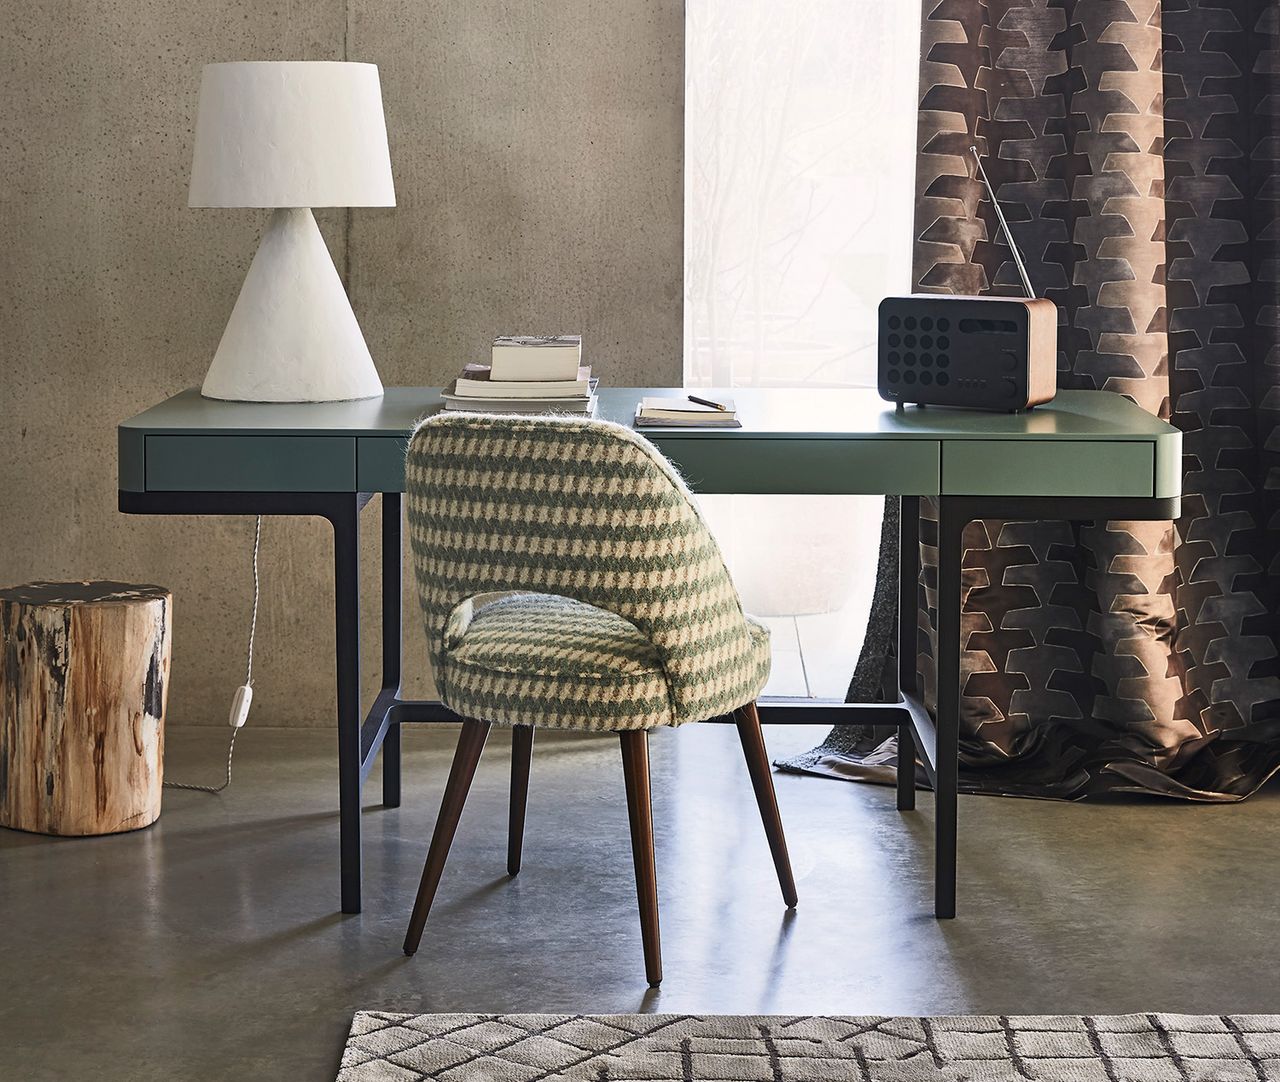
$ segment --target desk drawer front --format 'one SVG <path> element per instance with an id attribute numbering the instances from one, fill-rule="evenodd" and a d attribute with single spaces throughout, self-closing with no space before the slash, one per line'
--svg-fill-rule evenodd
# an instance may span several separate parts
<path id="1" fill-rule="evenodd" d="M 356 491 L 355 438 L 339 436 L 249 436 L 148 435 L 146 439 L 146 484 L 149 491 L 248 491 L 349 492 Z"/>
<path id="2" fill-rule="evenodd" d="M 936 495 L 940 490 L 939 444 L 931 440 L 905 440 L 813 439 L 669 436 L 645 433 L 676 465 L 694 491 L 705 493 L 767 494 L 877 494 Z"/>
<path id="3" fill-rule="evenodd" d="M 404 492 L 405 461 L 409 437 L 363 437 L 358 440 L 357 465 L 357 477 L 359 490 L 363 492 Z"/>
<path id="4" fill-rule="evenodd" d="M 1077 496 L 1128 496 L 1149 498 L 1155 494 L 1154 443 L 1142 441 L 1079 441 L 1073 440 L 955 441 L 945 443 L 942 456 L 943 495 Z"/>
<path id="5" fill-rule="evenodd" d="M 695 491 L 713 493 L 883 494 L 885 484 L 890 492 L 909 494 L 937 494 L 939 481 L 938 444 L 932 441 L 895 441 L 891 443 L 851 440 L 766 440 L 666 437 L 649 436 L 676 464 Z M 357 470 L 358 490 L 372 492 L 404 491 L 404 465 L 408 438 L 370 437 L 359 439 Z"/>

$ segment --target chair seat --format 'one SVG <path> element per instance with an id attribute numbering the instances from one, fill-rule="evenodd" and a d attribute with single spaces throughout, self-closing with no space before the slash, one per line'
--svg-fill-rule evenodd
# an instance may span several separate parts
<path id="1" fill-rule="evenodd" d="M 439 681 L 443 701 L 458 715 L 502 724 L 603 731 L 646 729 L 677 724 L 662 660 L 656 648 L 636 626 L 617 614 L 565 597 L 539 593 L 517 593 L 478 606 L 462 633 L 446 644 Z M 751 621 L 752 645 L 767 673 L 769 651 L 767 630 Z"/>

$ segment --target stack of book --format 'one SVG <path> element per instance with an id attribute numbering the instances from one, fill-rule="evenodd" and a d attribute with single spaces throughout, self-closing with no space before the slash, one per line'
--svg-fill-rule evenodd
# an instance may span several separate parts
<path id="1" fill-rule="evenodd" d="M 715 399 L 696 396 L 681 398 L 643 397 L 638 407 L 634 421 L 636 427 L 741 428 L 741 423 L 737 416 L 734 402 L 729 399 Z"/>
<path id="2" fill-rule="evenodd" d="M 576 335 L 553 336 L 502 336 L 493 341 L 491 364 L 467 364 L 461 374 L 443 395 L 446 409 L 486 413 L 591 413 L 595 406 L 597 381 L 591 377 L 590 367 L 581 363 L 581 337 Z"/>

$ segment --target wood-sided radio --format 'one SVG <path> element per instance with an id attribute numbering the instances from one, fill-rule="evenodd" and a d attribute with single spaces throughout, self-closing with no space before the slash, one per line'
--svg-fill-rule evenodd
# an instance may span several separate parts
<path id="1" fill-rule="evenodd" d="M 897 403 L 965 407 L 1007 411 L 1023 410 L 1051 400 L 1056 392 L 1057 338 L 1057 307 L 1046 299 L 996 298 L 924 294 L 887 298 L 879 305 L 878 388 L 881 397 Z"/>
<path id="2" fill-rule="evenodd" d="M 950 406 L 1005 411 L 1020 411 L 1051 400 L 1057 389 L 1057 310 L 1052 301 L 1035 297 L 1021 256 L 975 148 L 970 147 L 1011 251 L 1028 298 L 959 296 L 946 294 L 917 294 L 883 299 L 878 311 L 878 389 L 882 398 L 900 404 Z"/>

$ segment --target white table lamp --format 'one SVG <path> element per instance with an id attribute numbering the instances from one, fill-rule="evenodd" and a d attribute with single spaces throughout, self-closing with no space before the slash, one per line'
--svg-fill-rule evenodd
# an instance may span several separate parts
<path id="1" fill-rule="evenodd" d="M 201 390 L 206 397 L 245 401 L 329 401 L 376 397 L 384 390 L 348 299 L 310 208 L 395 206 L 395 200 L 377 65 L 341 62 L 246 62 L 206 65 L 199 98 L 189 200 L 190 207 L 274 208 Z"/>

